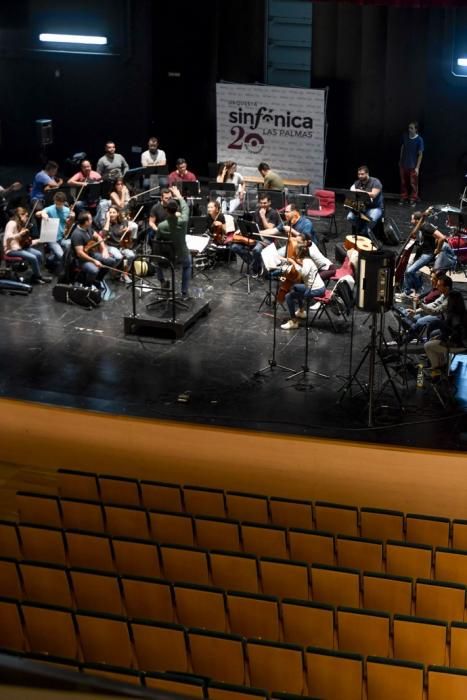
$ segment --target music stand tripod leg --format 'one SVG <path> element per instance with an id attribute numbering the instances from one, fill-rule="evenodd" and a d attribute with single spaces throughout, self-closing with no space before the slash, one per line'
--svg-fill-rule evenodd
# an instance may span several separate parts
<path id="1" fill-rule="evenodd" d="M 276 358 L 276 353 L 277 313 L 277 295 L 279 280 L 277 277 L 276 282 L 276 291 L 273 297 L 273 334 L 272 355 L 266 366 L 254 372 L 253 376 L 258 377 L 268 371 L 272 372 L 274 368 L 290 372 L 295 372 L 295 370 L 289 367 L 277 363 Z"/>
<path id="2" fill-rule="evenodd" d="M 304 390 L 310 390 L 314 388 L 313 384 L 307 382 L 310 373 L 311 374 L 329 379 L 329 375 L 312 370 L 311 371 L 308 364 L 309 354 L 309 333 L 310 329 L 309 320 L 309 300 L 305 298 L 306 306 L 305 333 L 305 348 L 304 363 L 300 371 L 295 372 L 286 378 L 286 382 L 303 374 L 302 382 L 298 382 L 296 386 Z"/>

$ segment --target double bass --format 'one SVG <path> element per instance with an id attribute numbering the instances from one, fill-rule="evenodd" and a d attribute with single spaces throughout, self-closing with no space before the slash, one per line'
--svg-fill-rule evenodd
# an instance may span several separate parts
<path id="1" fill-rule="evenodd" d="M 396 284 L 400 284 L 402 281 L 414 246 L 416 242 L 417 236 L 421 227 L 425 222 L 426 218 L 432 211 L 434 207 L 430 207 L 423 212 L 421 217 L 410 232 L 399 254 L 396 264 L 394 276 Z"/>

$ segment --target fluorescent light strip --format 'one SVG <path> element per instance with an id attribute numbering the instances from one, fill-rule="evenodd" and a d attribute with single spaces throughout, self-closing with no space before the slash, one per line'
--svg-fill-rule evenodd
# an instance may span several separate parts
<path id="1" fill-rule="evenodd" d="M 42 42 L 62 43 L 73 44 L 96 45 L 107 45 L 107 37 L 66 34 L 42 33 L 39 36 L 39 40 Z"/>
<path id="2" fill-rule="evenodd" d="M 457 61 L 457 65 L 461 67 L 467 67 L 467 58 L 463 58 L 458 58 Z"/>

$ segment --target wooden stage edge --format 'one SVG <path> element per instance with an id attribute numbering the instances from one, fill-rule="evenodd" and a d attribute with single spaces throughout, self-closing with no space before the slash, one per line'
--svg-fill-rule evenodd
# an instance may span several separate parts
<path id="1" fill-rule="evenodd" d="M 111 415 L 0 398 L 0 460 L 20 469 L 53 471 L 61 467 L 181 483 L 248 491 L 286 497 L 329 501 L 360 506 L 369 506 L 457 518 L 467 518 L 466 453 L 423 450 L 304 437 L 290 436 Z"/>

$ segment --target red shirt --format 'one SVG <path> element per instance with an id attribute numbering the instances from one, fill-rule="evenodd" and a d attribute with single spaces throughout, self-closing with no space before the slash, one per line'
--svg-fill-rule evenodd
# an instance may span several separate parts
<path id="1" fill-rule="evenodd" d="M 169 174 L 168 179 L 169 186 L 173 186 L 177 182 L 181 181 L 190 182 L 195 182 L 197 179 L 196 175 L 188 170 L 182 175 L 176 170 Z"/>

